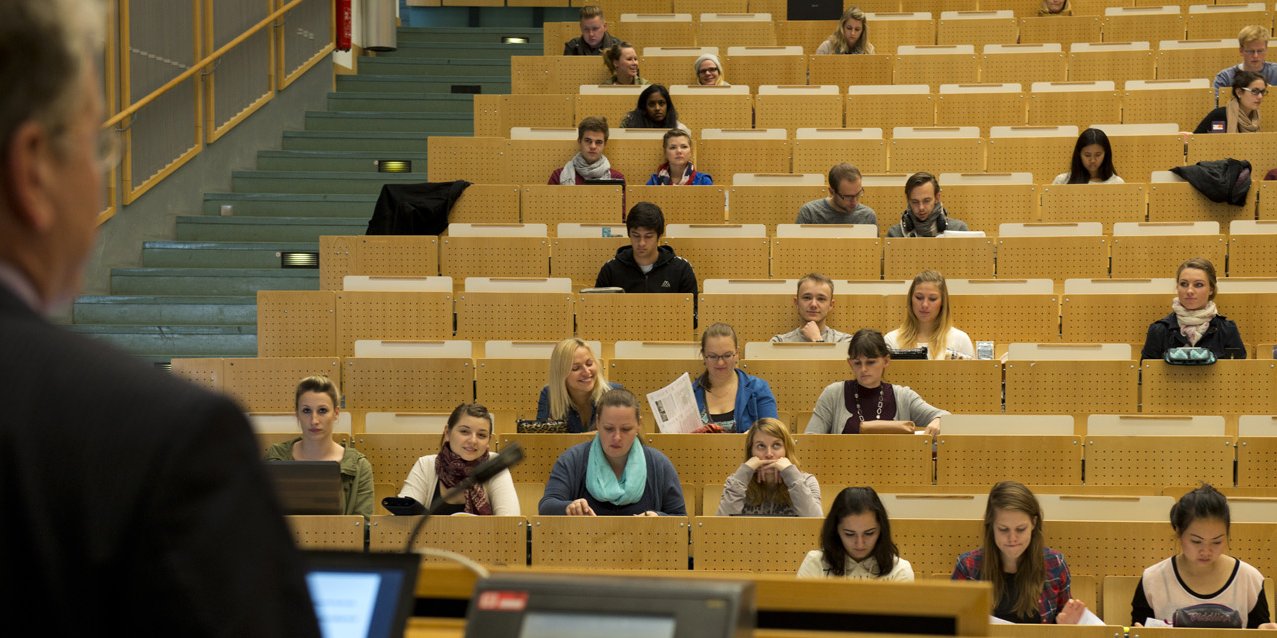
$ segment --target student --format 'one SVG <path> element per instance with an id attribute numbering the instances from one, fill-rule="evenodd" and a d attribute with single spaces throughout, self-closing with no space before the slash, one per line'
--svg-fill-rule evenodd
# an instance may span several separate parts
<path id="1" fill-rule="evenodd" d="M 816 50 L 816 54 L 872 54 L 876 51 L 873 46 L 868 40 L 867 16 L 860 8 L 852 6 L 846 9 L 842 15 L 838 27 Z"/>
<path id="2" fill-rule="evenodd" d="M 718 56 L 710 53 L 706 53 L 698 57 L 694 63 L 694 71 L 697 81 L 697 85 L 706 86 L 731 86 L 724 80 L 725 72 Z"/>
<path id="3" fill-rule="evenodd" d="M 761 418 L 749 429 L 745 447 L 745 460 L 732 475 L 727 477 L 716 515 L 721 516 L 747 515 L 820 517 L 822 513 L 820 487 L 815 477 L 799 469 L 793 437 L 783 422 L 775 418 Z"/>
<path id="4" fill-rule="evenodd" d="M 959 557 L 951 579 L 991 582 L 993 589 L 993 616 L 1014 623 L 1036 624 L 1040 623 L 1077 624 L 1086 610 L 1085 602 L 1071 598 L 1070 575 L 1063 554 L 1046 546 L 1040 505 L 1030 490 L 1022 484 L 1012 481 L 1004 481 L 995 485 L 990 492 L 984 517 L 984 535 L 982 547 L 965 553 Z"/>
<path id="5" fill-rule="evenodd" d="M 580 25 L 581 35 L 566 42 L 564 46 L 563 55 L 598 55 L 621 41 L 607 31 L 607 24 L 602 10 L 599 6 L 588 5 L 582 7 L 580 11 Z"/>
<path id="6" fill-rule="evenodd" d="M 1213 300 L 1217 291 L 1217 277 L 1213 263 L 1204 258 L 1197 257 L 1185 261 L 1178 268 L 1176 278 L 1176 296 L 1171 302 L 1173 312 L 1149 325 L 1140 359 L 1161 359 L 1170 348 L 1191 346 L 1207 348 L 1218 358 L 1246 358 L 1246 349 L 1235 323 L 1219 313 Z"/>
<path id="7" fill-rule="evenodd" d="M 947 284 L 943 275 L 935 271 L 924 271 L 915 276 L 908 291 L 906 316 L 903 325 L 884 336 L 888 347 L 892 349 L 909 349 L 928 346 L 928 358 L 933 360 L 952 359 L 971 359 L 975 357 L 974 347 L 969 335 L 952 324 Z"/>
<path id="8" fill-rule="evenodd" d="M 478 403 L 462 403 L 452 411 L 442 434 L 438 453 L 420 457 L 411 470 L 399 492 L 399 496 L 413 499 L 427 508 L 472 473 L 475 468 L 497 454 L 489 451 L 492 438 L 493 417 L 486 407 Z M 465 514 L 479 515 L 518 516 L 521 510 L 511 475 L 507 468 L 486 482 L 473 486 L 453 500 L 449 500 L 434 514 L 439 515 Z"/>
<path id="9" fill-rule="evenodd" d="M 659 84 L 652 84 L 645 87 L 638 97 L 636 107 L 623 118 L 621 128 L 642 128 L 679 129 L 685 132 L 690 130 L 678 120 L 678 115 L 667 88 Z"/>
<path id="10" fill-rule="evenodd" d="M 790 332 L 776 335 L 771 338 L 771 343 L 794 342 L 818 342 L 833 343 L 851 340 L 851 335 L 837 330 L 826 324 L 826 319 L 834 307 L 834 282 L 827 276 L 817 273 L 809 273 L 799 280 L 794 303 L 798 318 L 799 326 Z"/>
<path id="11" fill-rule="evenodd" d="M 867 224 L 876 226 L 877 222 L 876 213 L 860 201 L 864 191 L 862 184 L 862 175 L 858 168 L 848 163 L 841 163 L 831 167 L 828 175 L 829 197 L 808 202 L 800 207 L 795 223 L 800 224 Z"/>
<path id="12" fill-rule="evenodd" d="M 645 86 L 651 83 L 639 75 L 638 55 L 634 46 L 627 42 L 618 42 L 604 51 L 603 56 L 605 65 L 612 76 L 603 84 L 614 85 L 622 85 Z"/>
<path id="13" fill-rule="evenodd" d="M 1271 38 L 1271 32 L 1267 27 L 1260 25 L 1250 25 L 1241 29 L 1238 36 L 1241 63 L 1221 70 L 1215 78 L 1213 84 L 1217 97 L 1221 89 L 1232 87 L 1235 76 L 1242 71 L 1258 73 L 1268 85 L 1277 84 L 1277 63 L 1266 62 L 1267 41 Z"/>
<path id="14" fill-rule="evenodd" d="M 697 281 L 691 264 L 677 255 L 672 247 L 658 244 L 665 230 L 665 221 L 661 209 L 651 202 L 639 202 L 632 207 L 626 218 L 626 225 L 631 245 L 618 248 L 615 257 L 604 264 L 596 278 L 595 287 L 619 287 L 628 293 L 697 293 Z"/>
<path id="15" fill-rule="evenodd" d="M 547 183 L 551 185 L 583 185 L 588 180 L 608 179 L 624 181 L 624 175 L 611 167 L 610 163 L 604 152 L 609 134 L 609 128 L 606 118 L 590 116 L 581 120 L 578 126 L 578 140 L 579 152 L 561 168 L 553 170 Z"/>
<path id="16" fill-rule="evenodd" d="M 745 373 L 737 367 L 738 341 L 734 329 L 726 323 L 715 323 L 704 330 L 701 337 L 701 349 L 705 370 L 692 385 L 703 425 L 697 432 L 743 432 L 761 418 L 778 418 L 776 401 L 766 380 Z"/>
<path id="17" fill-rule="evenodd" d="M 591 348 L 583 341 L 577 338 L 568 338 L 558 343 L 551 353 L 547 384 L 539 393 L 536 417 L 538 421 L 553 420 L 566 421 L 568 432 L 574 433 L 595 430 L 597 415 L 596 404 L 608 390 L 622 388 L 619 384 L 609 383 Z"/>
<path id="18" fill-rule="evenodd" d="M 933 237 L 948 231 L 968 231 L 967 225 L 960 220 L 950 217 L 941 202 L 941 189 L 937 179 L 931 173 L 919 172 L 907 178 L 905 189 L 907 207 L 902 214 L 900 223 L 888 228 L 887 237 Z"/>
<path id="19" fill-rule="evenodd" d="M 1143 626 L 1148 619 L 1155 618 L 1169 623 L 1179 609 L 1204 604 L 1222 605 L 1238 612 L 1242 628 L 1277 629 L 1277 624 L 1272 623 L 1264 588 L 1264 578 L 1255 567 L 1227 554 L 1230 525 L 1230 512 L 1226 497 L 1207 483 L 1180 498 L 1170 510 L 1170 522 L 1181 547 L 1179 553 L 1145 569 L 1132 599 L 1132 626 Z"/>
<path id="20" fill-rule="evenodd" d="M 1069 171 L 1056 176 L 1052 184 L 1085 184 L 1089 183 L 1110 184 L 1121 184 L 1125 181 L 1117 175 L 1113 164 L 1111 144 L 1106 134 L 1100 129 L 1088 128 L 1080 134 L 1074 148 Z"/>
<path id="21" fill-rule="evenodd" d="M 660 451 L 643 445 L 638 440 L 640 429 L 640 406 L 634 395 L 623 388 L 606 392 L 599 401 L 598 432 L 591 440 L 569 448 L 555 462 L 538 508 L 540 515 L 597 516 L 659 516 L 664 515 L 683 516 L 687 514 L 678 474 L 669 459 Z"/>
<path id="22" fill-rule="evenodd" d="M 1217 133 L 1252 133 L 1261 131 L 1260 120 L 1260 108 L 1268 91 L 1268 84 L 1260 74 L 1252 71 L 1240 71 L 1233 78 L 1230 97 L 1226 105 L 1214 109 L 1207 114 L 1193 132 L 1194 134 Z"/>
<path id="23" fill-rule="evenodd" d="M 1072 16 L 1072 10 L 1069 0 L 1042 0 L 1037 16 Z"/>
<path id="24" fill-rule="evenodd" d="M 333 429 L 340 415 L 341 398 L 337 385 L 326 376 L 311 376 L 300 381 L 295 392 L 295 415 L 302 435 L 271 446 L 265 454 L 266 461 L 335 461 L 339 463 L 341 478 L 341 506 L 343 515 L 358 514 L 367 518 L 372 515 L 374 504 L 374 478 L 371 464 L 363 454 L 352 447 L 344 447 L 332 439 Z"/>
<path id="25" fill-rule="evenodd" d="M 899 556 L 897 548 L 891 537 L 891 527 L 886 509 L 872 487 L 849 487 L 842 490 L 835 498 L 822 527 L 820 539 L 821 549 L 809 551 L 797 573 L 797 578 L 818 578 L 873 579 L 896 581 L 914 581 L 914 573 L 909 562 Z"/>
<path id="26" fill-rule="evenodd" d="M 856 378 L 832 383 L 824 389 L 817 401 L 805 430 L 806 434 L 915 433 L 915 424 L 925 426 L 926 435 L 940 434 L 941 418 L 949 413 L 931 406 L 909 387 L 889 384 L 883 381 L 884 372 L 890 361 L 890 353 L 882 335 L 874 329 L 861 329 L 852 338 L 848 347 L 848 362 Z"/>
<path id="27" fill-rule="evenodd" d="M 659 167 L 657 172 L 651 175 L 646 185 L 713 185 L 712 176 L 697 171 L 692 162 L 692 141 L 689 133 L 684 130 L 675 129 L 664 133 L 662 144 L 666 161 Z"/>

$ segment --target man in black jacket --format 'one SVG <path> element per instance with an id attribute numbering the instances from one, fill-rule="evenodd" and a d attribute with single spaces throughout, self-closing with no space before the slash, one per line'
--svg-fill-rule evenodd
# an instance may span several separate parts
<path id="1" fill-rule="evenodd" d="M 629 293 L 697 293 L 697 281 L 691 264 L 677 255 L 672 247 L 659 244 L 660 237 L 664 234 L 665 222 L 661 209 L 651 202 L 639 202 L 632 207 L 626 218 L 627 231 L 630 239 L 630 246 L 624 246 L 618 249 L 615 257 L 603 265 L 596 279 L 595 287 L 618 287 Z"/>

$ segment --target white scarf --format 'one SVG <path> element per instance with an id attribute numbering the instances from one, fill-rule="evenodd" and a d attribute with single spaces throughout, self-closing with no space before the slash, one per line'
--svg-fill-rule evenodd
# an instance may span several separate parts
<path id="1" fill-rule="evenodd" d="M 573 158 L 566 163 L 560 173 L 559 184 L 564 185 L 575 185 L 578 172 L 587 179 L 604 179 L 610 177 L 610 163 L 606 156 L 600 156 L 599 160 L 590 164 L 578 152 Z"/>
<path id="2" fill-rule="evenodd" d="M 1210 323 L 1217 315 L 1217 309 L 1213 301 L 1209 301 L 1203 308 L 1196 310 L 1185 309 L 1181 304 L 1178 298 L 1172 300 L 1172 308 L 1176 316 L 1181 333 L 1187 340 L 1191 346 L 1195 346 L 1205 332 L 1209 327 Z"/>

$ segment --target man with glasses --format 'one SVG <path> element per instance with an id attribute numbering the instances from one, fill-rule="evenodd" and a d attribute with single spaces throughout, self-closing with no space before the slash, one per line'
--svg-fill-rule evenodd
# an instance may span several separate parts
<path id="1" fill-rule="evenodd" d="M 319 631 L 293 539 L 265 476 L 257 442 L 239 406 L 101 344 L 52 325 L 43 315 L 64 308 L 79 290 L 82 270 L 95 241 L 107 167 L 115 163 L 114 135 L 103 134 L 104 104 L 95 66 L 103 57 L 104 3 L 93 0 L 3 0 L 0 4 L 0 82 L 7 89 L 0 101 L 0 382 L 8 397 L 0 427 L 0 500 L 5 504 L 7 524 L 0 526 L 0 545 L 8 549 L 0 576 L 6 584 L 0 607 L 6 617 L 31 619 L 36 634 L 55 636 L 137 633 L 179 636 L 319 636 Z"/>
<path id="2" fill-rule="evenodd" d="M 862 175 L 859 169 L 848 163 L 840 163 L 831 168 L 828 175 L 829 197 L 811 201 L 800 207 L 795 224 L 860 224 L 877 225 L 877 219 L 875 211 L 861 202 L 863 194 Z"/>
<path id="3" fill-rule="evenodd" d="M 1240 30 L 1238 38 L 1241 63 L 1221 70 L 1217 75 L 1213 84 L 1217 97 L 1221 89 L 1228 89 L 1232 85 L 1235 75 L 1241 71 L 1251 71 L 1260 74 L 1268 85 L 1277 84 L 1277 63 L 1266 62 L 1267 43 L 1271 36 L 1270 29 L 1261 25 L 1249 25 Z"/>
<path id="4" fill-rule="evenodd" d="M 672 247 L 658 243 L 666 228 L 662 210 L 655 204 L 648 202 L 639 202 L 631 208 L 626 218 L 626 224 L 630 245 L 618 248 L 615 257 L 604 264 L 597 275 L 595 288 L 618 287 L 629 293 L 697 293 L 697 281 L 691 264 L 677 255 Z"/>
<path id="5" fill-rule="evenodd" d="M 588 5 L 581 8 L 580 13 L 580 23 L 581 35 L 566 42 L 564 46 L 563 55 L 600 55 L 602 51 L 620 43 L 619 39 L 607 32 L 607 26 L 602 9 L 598 6 Z"/>

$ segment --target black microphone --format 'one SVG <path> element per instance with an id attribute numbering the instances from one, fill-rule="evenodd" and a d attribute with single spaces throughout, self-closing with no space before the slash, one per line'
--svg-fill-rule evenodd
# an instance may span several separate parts
<path id="1" fill-rule="evenodd" d="M 478 466 L 464 479 L 439 498 L 434 500 L 430 507 L 414 526 L 408 538 L 405 548 L 403 553 L 412 553 L 416 540 L 427 520 L 441 508 L 448 499 L 464 492 L 477 483 L 483 483 L 520 462 L 524 459 L 524 453 L 517 442 L 511 442 L 496 455 Z"/>

